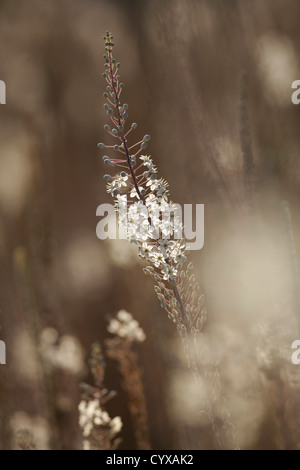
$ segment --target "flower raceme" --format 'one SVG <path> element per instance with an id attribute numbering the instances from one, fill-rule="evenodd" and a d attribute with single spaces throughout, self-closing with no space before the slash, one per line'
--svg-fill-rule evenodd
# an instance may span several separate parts
<path id="1" fill-rule="evenodd" d="M 107 185 L 107 191 L 114 199 L 115 207 L 118 217 L 119 229 L 126 227 L 125 233 L 128 241 L 137 245 L 139 249 L 139 256 L 148 262 L 149 266 L 144 269 L 145 274 L 151 275 L 157 283 L 155 289 L 162 307 L 166 309 L 170 318 L 176 323 L 182 338 L 187 335 L 194 334 L 201 328 L 205 317 L 205 310 L 202 305 L 202 298 L 199 294 L 199 287 L 194 278 L 191 263 L 184 271 L 184 266 L 186 259 L 186 244 L 182 237 L 182 226 L 181 219 L 178 215 L 178 206 L 169 200 L 168 184 L 164 179 L 159 177 L 157 169 L 151 157 L 144 153 L 151 138 L 148 134 L 133 144 L 129 145 L 128 140 L 132 133 L 137 127 L 136 123 L 128 124 L 128 104 L 120 102 L 124 85 L 119 74 L 120 64 L 115 59 L 112 54 L 114 44 L 112 35 L 106 32 L 105 39 L 104 71 L 103 76 L 106 81 L 106 90 L 103 95 L 106 101 L 104 105 L 110 124 L 105 124 L 104 129 L 113 141 L 110 145 L 99 143 L 97 147 L 109 152 L 111 156 L 103 155 L 103 161 L 108 167 L 118 169 L 115 175 L 105 174 L 104 179 Z"/>
<path id="2" fill-rule="evenodd" d="M 124 168 L 121 172 L 115 176 L 105 175 L 104 178 L 107 182 L 107 191 L 115 198 L 119 219 L 119 225 L 124 227 L 127 223 L 127 237 L 129 241 L 139 245 L 140 256 L 159 269 L 164 279 L 174 279 L 186 258 L 185 253 L 185 244 L 183 240 L 168 240 L 175 232 L 182 231 L 181 223 L 174 215 L 176 208 L 168 199 L 168 183 L 157 175 L 157 169 L 150 156 L 140 154 L 146 148 L 151 136 L 146 134 L 143 139 L 130 147 L 127 144 L 127 138 L 130 132 L 137 127 L 134 122 L 126 133 L 125 128 L 128 115 L 128 104 L 121 104 L 120 97 L 124 85 L 120 82 L 119 65 L 112 56 L 113 38 L 109 33 L 105 38 L 106 43 L 105 66 L 104 76 L 108 84 L 104 96 L 107 102 L 103 106 L 111 120 L 113 128 L 105 124 L 105 129 L 118 143 L 114 145 L 106 145 L 100 142 L 97 147 L 110 149 L 121 154 L 121 158 L 103 157 L 104 162 L 110 166 Z M 130 206 L 127 214 L 127 202 Z M 139 159 L 139 163 L 137 167 L 137 159 Z M 159 238 L 159 232 L 163 238 Z"/>
<path id="3" fill-rule="evenodd" d="M 123 194 L 117 195 L 115 205 L 106 203 L 102 204 L 97 207 L 96 215 L 102 218 L 97 224 L 96 231 L 97 237 L 102 240 L 109 239 L 127 239 L 135 243 L 143 241 L 149 238 L 156 239 L 161 239 L 186 240 L 185 250 L 198 250 L 202 248 L 204 243 L 204 204 L 196 204 L 196 230 L 193 232 L 193 209 L 192 204 L 184 204 L 183 208 L 179 205 L 168 201 L 166 197 L 158 198 L 153 194 L 149 194 L 145 199 L 145 205 L 141 200 L 136 200 L 137 194 L 134 187 L 128 194 Z M 128 183 L 126 183 L 128 176 L 125 177 L 121 175 L 122 179 L 119 187 L 125 191 L 128 191 Z M 151 185 L 149 190 L 155 192 L 155 187 Z M 111 186 L 108 184 L 108 191 L 112 193 Z M 117 213 L 118 216 L 119 227 L 117 231 Z M 130 194 L 129 205 L 129 210 L 127 203 L 129 194 Z"/>

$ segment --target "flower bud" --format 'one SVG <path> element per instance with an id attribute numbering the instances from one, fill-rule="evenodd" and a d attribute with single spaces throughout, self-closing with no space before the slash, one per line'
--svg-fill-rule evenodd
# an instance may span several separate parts
<path id="1" fill-rule="evenodd" d="M 141 148 L 144 149 L 147 147 L 147 143 L 146 142 L 142 142 L 141 144 Z"/>
<path id="2" fill-rule="evenodd" d="M 148 142 L 151 138 L 151 136 L 147 134 L 147 135 L 144 136 L 143 139 L 144 142 Z"/>
<path id="3" fill-rule="evenodd" d="M 114 136 L 117 136 L 118 134 L 118 133 L 117 129 L 113 128 L 115 129 L 111 129 L 113 130 L 111 131 Z"/>
<path id="4" fill-rule="evenodd" d="M 131 127 L 132 129 L 136 129 L 137 127 L 137 123 L 132 123 Z"/>
<path id="5" fill-rule="evenodd" d="M 104 124 L 104 130 L 106 131 L 110 131 L 110 127 L 107 123 L 105 126 Z"/>
<path id="6" fill-rule="evenodd" d="M 105 144 L 103 143 L 98 143 L 97 146 L 98 148 L 103 149 L 105 146 Z"/>
<path id="7" fill-rule="evenodd" d="M 104 180 L 106 181 L 110 181 L 112 178 L 109 174 L 105 174 L 103 177 Z"/>

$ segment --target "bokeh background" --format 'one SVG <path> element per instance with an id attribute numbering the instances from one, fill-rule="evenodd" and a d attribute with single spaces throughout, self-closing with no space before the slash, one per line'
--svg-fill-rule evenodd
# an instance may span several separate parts
<path id="1" fill-rule="evenodd" d="M 102 99 L 103 33 L 112 30 L 116 44 L 114 54 L 120 62 L 130 120 L 138 123 L 137 135 L 151 134 L 150 152 L 163 176 L 170 184 L 172 200 L 181 203 L 205 203 L 205 248 L 189 255 L 205 297 L 208 317 L 203 334 L 211 362 L 219 365 L 221 388 L 241 449 L 298 449 L 300 445 L 300 366 L 291 364 L 291 342 L 299 338 L 299 206 L 299 124 L 300 108 L 291 103 L 291 83 L 300 78 L 300 5 L 298 0 L 50 0 L 0 0 L 0 77 L 7 86 L 7 104 L 0 107 L 0 338 L 6 342 L 8 364 L 0 366 L 0 449 L 22 448 L 18 432 L 31 432 L 37 449 L 81 449 L 81 433 L 78 424 L 79 382 L 92 383 L 87 361 L 92 343 L 106 339 L 108 318 L 122 308 L 131 312 L 144 329 L 148 339 L 136 347 L 144 384 L 152 449 L 193 449 L 218 448 L 218 441 L 206 431 L 202 399 L 205 382 L 196 383 L 188 369 L 176 330 L 157 301 L 150 278 L 144 276 L 134 248 L 122 241 L 99 241 L 96 236 L 96 207 L 103 202 L 111 202 L 102 179 L 105 170 L 97 143 L 105 140 L 103 126 L 106 122 Z M 135 449 L 137 445 L 126 397 L 115 361 L 107 357 L 105 387 L 118 393 L 106 406 L 111 416 L 120 415 L 123 422 L 121 449 Z"/>

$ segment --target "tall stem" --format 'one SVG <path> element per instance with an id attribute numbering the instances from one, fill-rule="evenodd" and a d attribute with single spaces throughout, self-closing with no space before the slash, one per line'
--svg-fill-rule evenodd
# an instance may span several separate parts
<path id="1" fill-rule="evenodd" d="M 130 157 L 129 150 L 127 144 L 127 140 L 122 130 L 120 133 L 120 138 L 123 144 L 123 147 L 125 151 L 127 162 L 132 178 L 136 192 L 139 198 L 146 207 L 145 199 L 142 195 L 138 186 L 136 175 L 131 162 Z M 185 309 L 179 292 L 175 280 L 171 278 L 171 284 L 174 295 L 179 305 L 183 323 L 189 335 L 190 335 L 191 331 L 190 327 L 187 313 Z M 118 126 L 121 126 L 122 124 L 119 106 L 119 96 L 118 92 L 114 83 L 114 77 L 112 63 L 112 55 L 110 50 L 109 52 L 109 67 L 111 83 L 116 101 L 116 104 L 114 105 L 117 115 Z M 150 215 L 148 218 L 149 225 L 152 226 L 152 221 Z"/>

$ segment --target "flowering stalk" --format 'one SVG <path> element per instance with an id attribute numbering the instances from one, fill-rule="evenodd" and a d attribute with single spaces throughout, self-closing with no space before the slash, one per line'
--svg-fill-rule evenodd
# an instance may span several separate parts
<path id="1" fill-rule="evenodd" d="M 156 283 L 155 290 L 161 305 L 167 312 L 170 319 L 175 323 L 184 343 L 191 368 L 197 375 L 198 369 L 196 348 L 191 352 L 186 340 L 191 339 L 194 344 L 196 333 L 201 330 L 206 317 L 206 311 L 203 307 L 198 285 L 192 272 L 192 266 L 191 262 L 184 270 L 184 265 L 186 261 L 186 245 L 182 238 L 177 235 L 182 233 L 182 226 L 176 214 L 176 205 L 168 199 L 168 183 L 157 175 L 157 169 L 151 157 L 142 153 L 147 147 L 150 140 L 150 135 L 146 135 L 132 144 L 127 143 L 130 135 L 137 128 L 137 124 L 133 123 L 128 127 L 128 104 L 121 102 L 121 95 L 124 85 L 121 81 L 119 73 L 120 64 L 114 59 L 112 52 L 114 44 L 112 35 L 107 31 L 105 38 L 105 69 L 103 76 L 107 83 L 106 90 L 103 95 L 106 100 L 104 106 L 112 126 L 105 124 L 104 129 L 115 141 L 115 145 L 98 144 L 99 149 L 107 149 L 118 154 L 118 158 L 104 155 L 103 160 L 109 167 L 120 168 L 120 172 L 112 176 L 108 174 L 104 175 L 104 179 L 107 183 L 107 190 L 115 200 L 120 230 L 125 230 L 125 236 L 131 243 L 135 243 L 139 248 L 139 256 L 150 264 L 144 269 L 145 274 L 152 276 Z"/>
<path id="2" fill-rule="evenodd" d="M 234 427 L 224 404 L 220 388 L 218 367 L 209 368 L 205 362 L 205 345 L 198 341 L 206 318 L 206 309 L 204 303 L 204 296 L 200 294 L 199 285 L 194 278 L 192 263 L 186 265 L 186 246 L 182 235 L 182 226 L 177 215 L 176 206 L 168 197 L 168 183 L 163 179 L 158 177 L 156 168 L 151 157 L 143 152 L 147 147 L 151 136 L 147 134 L 130 145 L 128 139 L 137 127 L 136 123 L 128 124 L 128 104 L 121 102 L 121 95 L 124 85 L 121 81 L 119 73 L 120 64 L 114 59 L 112 52 L 114 45 L 112 35 L 107 31 L 105 38 L 105 69 L 103 76 L 107 83 L 106 90 L 103 95 L 106 100 L 104 106 L 112 126 L 105 124 L 104 129 L 115 141 L 115 145 L 98 144 L 99 149 L 107 149 L 118 154 L 118 158 L 105 155 L 102 160 L 110 167 L 120 168 L 120 172 L 114 175 L 105 174 L 104 179 L 107 184 L 107 191 L 114 197 L 120 230 L 127 240 L 139 247 L 139 256 L 150 264 L 143 271 L 152 277 L 156 283 L 155 290 L 161 305 L 167 312 L 170 319 L 175 323 L 181 338 L 191 371 L 198 380 L 201 374 L 210 384 L 212 392 L 205 405 L 214 434 L 219 441 L 221 435 L 227 434 L 236 449 Z M 217 411 L 221 404 L 221 416 Z"/>
<path id="3" fill-rule="evenodd" d="M 150 436 L 148 425 L 148 416 L 145 396 L 142 378 L 142 372 L 138 364 L 138 357 L 133 348 L 133 343 L 142 342 L 147 338 L 143 330 L 129 312 L 120 309 L 115 318 L 111 318 L 108 328 L 109 332 L 115 336 L 109 338 L 105 341 L 106 353 L 110 358 L 117 360 L 119 370 L 123 378 L 123 387 L 127 394 L 128 398 L 128 406 L 131 416 L 133 425 L 137 448 L 141 450 L 147 450 L 151 449 Z"/>
<path id="4" fill-rule="evenodd" d="M 81 384 L 82 394 L 82 398 L 78 406 L 79 418 L 79 425 L 81 429 L 83 438 L 83 450 L 113 450 L 117 449 L 121 441 L 118 436 L 123 426 L 121 418 L 117 416 L 112 419 L 104 408 L 105 404 L 115 395 L 115 392 L 110 392 L 105 388 L 103 383 L 105 372 L 105 364 L 100 344 L 95 343 L 92 347 L 90 363 L 91 371 L 93 375 L 96 387 L 83 383 Z"/>

